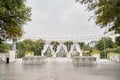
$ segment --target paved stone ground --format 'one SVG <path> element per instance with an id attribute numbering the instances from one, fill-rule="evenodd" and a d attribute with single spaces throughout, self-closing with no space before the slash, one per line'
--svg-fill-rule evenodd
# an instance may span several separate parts
<path id="1" fill-rule="evenodd" d="M 18 61 L 14 63 L 6 64 L 0 63 L 0 80 L 120 80 L 120 63 L 115 62 L 107 60 L 99 60 L 97 66 L 91 67 L 83 67 L 73 66 L 73 65 L 70 61 L 69 59 L 69 61 L 66 59 L 61 59 L 57 58 L 59 59 L 48 59 L 48 62 L 44 65 L 41 66 L 37 65 L 36 66 L 30 65 L 32 66 L 28 65 L 23 65 L 21 60 L 16 60 Z"/>

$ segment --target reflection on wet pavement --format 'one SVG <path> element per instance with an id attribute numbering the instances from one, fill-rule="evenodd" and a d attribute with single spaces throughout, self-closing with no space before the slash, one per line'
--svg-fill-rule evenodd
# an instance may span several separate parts
<path id="1" fill-rule="evenodd" d="M 107 60 L 99 60 L 97 66 L 91 67 L 86 67 L 74 66 L 71 61 L 71 59 L 63 58 L 49 58 L 46 64 L 41 66 L 39 65 L 26 65 L 22 64 L 22 61 L 23 60 L 19 59 L 14 63 L 6 64 L 0 63 L 0 80 L 120 80 L 120 63 L 115 62 Z"/>

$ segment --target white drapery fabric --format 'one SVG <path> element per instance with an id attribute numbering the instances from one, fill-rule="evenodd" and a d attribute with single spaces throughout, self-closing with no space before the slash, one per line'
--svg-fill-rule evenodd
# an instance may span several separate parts
<path id="1" fill-rule="evenodd" d="M 57 48 L 56 54 L 57 53 L 61 50 L 62 47 L 65 51 L 66 52 L 68 53 L 67 48 L 63 43 L 60 43 L 58 47 Z"/>
<path id="2" fill-rule="evenodd" d="M 54 53 L 53 46 L 48 43 L 45 43 L 44 47 L 42 51 L 42 56 L 44 56 L 44 54 L 47 50 L 49 47 L 52 53 L 53 57 L 56 57 L 56 54 L 60 52 L 61 49 L 65 51 L 66 54 L 67 52 L 68 56 L 72 55 L 70 54 L 73 53 L 74 50 L 78 52 L 81 57 L 82 55 L 82 50 L 80 49 L 80 45 L 77 43 L 73 43 L 73 45 L 71 45 L 70 52 L 68 52 L 66 45 L 63 45 L 65 44 L 61 42 L 57 47 L 57 51 L 55 52 Z"/>
<path id="3" fill-rule="evenodd" d="M 71 45 L 71 48 L 69 53 L 71 53 L 69 54 L 73 53 L 74 49 L 75 50 L 80 54 L 78 55 L 82 56 L 82 50 L 80 49 L 80 45 L 77 43 L 73 43 L 73 45 Z"/>
<path id="4" fill-rule="evenodd" d="M 45 43 L 44 47 L 42 51 L 42 56 L 44 56 L 44 54 L 47 50 L 49 47 L 53 55 L 54 52 L 51 45 L 49 43 Z"/>

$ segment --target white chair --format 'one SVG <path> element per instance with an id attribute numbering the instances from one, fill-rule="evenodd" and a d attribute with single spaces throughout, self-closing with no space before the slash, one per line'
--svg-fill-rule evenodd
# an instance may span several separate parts
<path id="1" fill-rule="evenodd" d="M 87 65 L 89 66 L 93 66 L 94 65 L 93 58 L 94 57 L 89 57 L 85 58 L 87 59 Z"/>

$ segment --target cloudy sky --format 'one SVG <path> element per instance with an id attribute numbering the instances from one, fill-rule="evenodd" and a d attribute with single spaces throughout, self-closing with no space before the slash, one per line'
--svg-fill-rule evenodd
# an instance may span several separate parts
<path id="1" fill-rule="evenodd" d="M 99 35 L 103 34 L 104 30 L 105 29 L 100 29 L 99 27 L 94 24 L 94 20 L 88 21 L 89 17 L 93 15 L 93 13 L 92 12 L 88 12 L 84 6 L 80 4 L 75 2 L 75 0 L 27 0 L 27 5 L 31 7 L 32 7 L 32 21 L 27 23 L 29 24 L 27 25 L 25 25 L 24 28 L 25 33 L 24 36 L 39 37 L 57 37 L 61 38 L 70 37 L 79 37 L 90 36 Z"/>

